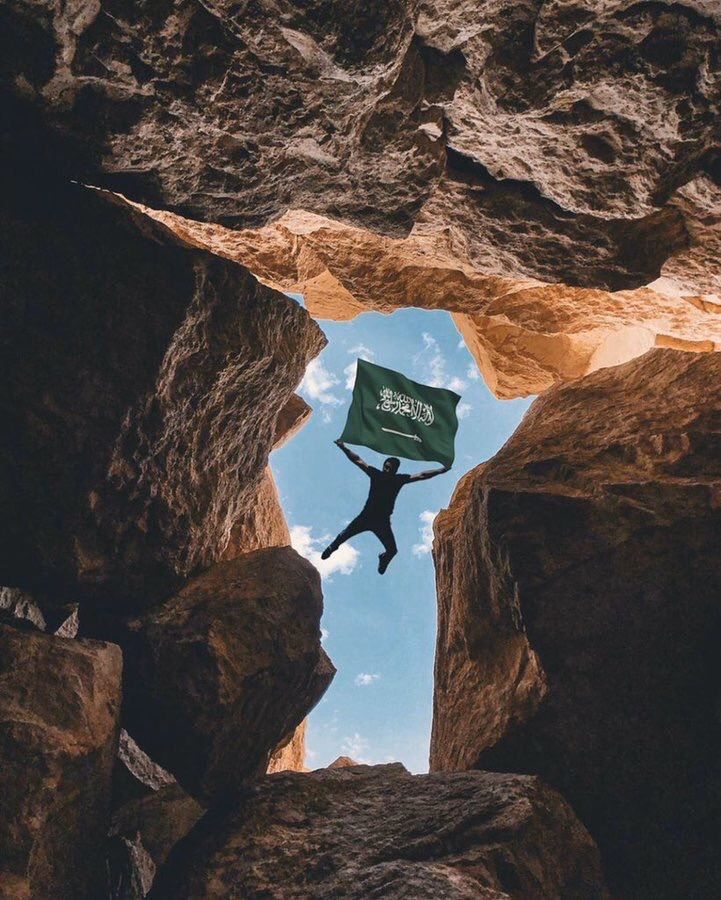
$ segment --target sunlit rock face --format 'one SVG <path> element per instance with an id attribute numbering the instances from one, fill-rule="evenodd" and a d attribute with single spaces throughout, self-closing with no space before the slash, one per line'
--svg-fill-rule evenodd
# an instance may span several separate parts
<path id="1" fill-rule="evenodd" d="M 253 505 L 276 436 L 277 422 L 309 362 L 326 343 L 321 331 L 299 304 L 262 285 L 243 267 L 186 245 L 161 224 L 152 221 L 118 199 L 77 186 L 34 185 L 20 180 L 3 195 L 0 232 L 3 248 L 4 318 L 0 336 L 3 428 L 0 437 L 0 490 L 4 512 L 0 529 L 0 584 L 25 588 L 41 597 L 89 599 L 126 609 L 162 599 L 190 573 L 222 557 L 233 528 Z M 297 410 L 283 428 L 288 431 L 301 413 Z"/>
<path id="2" fill-rule="evenodd" d="M 293 771 L 302 772 L 307 771 L 305 762 L 306 758 L 306 742 L 307 720 L 304 720 L 276 749 L 271 756 L 266 773 L 271 774 L 283 771 Z"/>
<path id="3" fill-rule="evenodd" d="M 70 640 L 39 633 L 27 625 L 22 629 L 0 625 L 0 789 L 2 797 L 0 820 L 0 896 L 13 900 L 98 898 L 106 895 L 105 836 L 109 824 L 111 777 L 119 730 L 122 658 L 118 647 L 103 642 Z"/>
<path id="4" fill-rule="evenodd" d="M 718 344 L 719 240 L 719 35 L 719 9 L 710 2 L 635 5 L 597 0 L 393 0 L 383 3 L 282 2 L 134 4 L 110 0 L 81 10 L 16 0 L 2 14 L 10 48 L 2 70 L 6 151 L 23 156 L 29 149 L 63 174 L 121 191 L 135 200 L 206 222 L 251 229 L 313 213 L 332 221 L 329 253 L 344 257 L 343 270 L 316 271 L 335 317 L 366 308 L 409 304 L 436 307 L 439 292 L 437 255 L 442 244 L 445 295 L 441 305 L 454 311 L 491 386 L 501 396 L 536 393 L 553 383 L 632 358 L 659 344 L 709 350 Z M 379 248 L 372 236 L 400 239 L 402 246 L 368 273 L 368 288 L 355 289 L 351 270 Z M 293 252 L 276 235 L 263 232 L 255 239 L 277 275 Z M 618 291 L 645 286 L 659 277 L 666 296 L 611 297 L 570 291 L 560 285 Z M 358 247 L 357 229 L 372 246 Z M 414 269 L 411 291 L 404 265 Z M 539 281 L 553 288 L 528 292 Z"/>
<path id="5" fill-rule="evenodd" d="M 629 897 L 682 897 L 692 883 L 696 896 L 717 897 L 721 883 L 716 817 L 721 786 L 721 729 L 718 718 L 721 569 L 721 357 L 658 350 L 623 366 L 598 372 L 571 385 L 552 389 L 534 403 L 517 431 L 493 459 L 471 471 L 460 483 L 449 508 L 437 516 L 435 546 L 439 615 L 431 763 L 433 769 L 489 768 L 538 774 L 562 793 L 598 842 L 612 888 Z"/>
<path id="6" fill-rule="evenodd" d="M 308 774 L 282 773 L 261 780 L 235 807 L 219 815 L 206 816 L 173 852 L 159 874 L 152 896 L 158 900 L 207 900 L 235 895 L 272 898 L 339 897 L 362 900 L 369 897 L 465 900 L 474 898 L 532 900 L 561 897 L 571 900 L 600 900 L 605 896 L 596 847 L 567 804 L 536 778 L 475 772 L 412 777 L 400 764 L 322 769 Z"/>
<path id="7" fill-rule="evenodd" d="M 370 309 L 388 313 L 406 307 L 450 310 L 489 387 L 501 399 L 540 393 L 560 381 L 568 381 L 604 367 L 621 364 L 657 346 L 676 347 L 694 352 L 709 352 L 721 349 L 721 299 L 681 294 L 681 290 L 694 290 L 689 280 L 678 287 L 666 276 L 656 281 L 657 287 L 610 291 L 502 277 L 475 268 L 456 247 L 452 233 L 419 224 L 406 239 L 389 238 L 316 215 L 296 211 L 261 229 L 228 229 L 145 208 L 148 214 L 167 225 L 185 241 L 248 266 L 264 283 L 281 290 L 301 293 L 309 310 L 315 317 L 346 320 Z M 686 271 L 690 278 L 715 268 L 714 249 L 721 251 L 721 192 L 705 180 L 708 221 L 703 245 L 675 261 L 676 271 Z"/>

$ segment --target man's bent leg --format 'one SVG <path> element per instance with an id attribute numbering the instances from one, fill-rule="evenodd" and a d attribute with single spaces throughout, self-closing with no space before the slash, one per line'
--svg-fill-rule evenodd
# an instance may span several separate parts
<path id="1" fill-rule="evenodd" d="M 344 543 L 355 535 L 367 530 L 371 530 L 368 524 L 361 514 L 347 525 L 321 554 L 321 559 L 326 559 Z"/>
<path id="2" fill-rule="evenodd" d="M 378 573 L 384 574 L 391 560 L 397 553 L 397 547 L 390 523 L 390 518 L 387 521 L 373 529 L 376 535 L 384 546 L 384 552 L 379 555 Z"/>

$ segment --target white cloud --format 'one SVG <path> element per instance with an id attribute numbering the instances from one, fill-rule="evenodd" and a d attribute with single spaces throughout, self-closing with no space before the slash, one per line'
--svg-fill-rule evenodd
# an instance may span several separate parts
<path id="1" fill-rule="evenodd" d="M 458 393 L 466 389 L 468 385 L 466 381 L 456 376 L 452 377 L 447 385 L 449 389 Z"/>
<path id="2" fill-rule="evenodd" d="M 380 674 L 374 673 L 375 674 L 367 673 L 360 673 L 355 677 L 354 682 L 356 686 L 367 686 L 380 679 Z"/>
<path id="3" fill-rule="evenodd" d="M 338 378 L 324 366 L 320 358 L 315 358 L 308 364 L 302 381 L 299 387 L 299 391 L 311 400 L 315 400 L 324 405 L 335 406 L 342 403 L 341 399 L 332 393 L 332 389 L 340 383 Z"/>
<path id="4" fill-rule="evenodd" d="M 429 332 L 423 332 L 422 337 L 424 346 L 423 350 L 414 357 L 414 363 L 422 372 L 421 376 L 424 382 L 434 387 L 446 388 L 459 393 L 468 387 L 467 382 L 458 376 L 451 376 L 447 371 L 447 362 L 438 342 Z"/>
<path id="5" fill-rule="evenodd" d="M 464 402 L 460 402 L 456 409 L 457 417 L 460 419 L 464 419 L 469 415 L 472 410 L 472 405 Z"/>
<path id="6" fill-rule="evenodd" d="M 325 643 L 330 636 L 330 633 L 327 628 L 321 627 L 320 631 L 321 633 L 321 643 Z"/>
<path id="7" fill-rule="evenodd" d="M 432 548 L 433 538 L 433 523 L 438 513 L 428 510 L 420 514 L 419 519 L 421 523 L 419 530 L 420 534 L 420 542 L 416 544 L 412 547 L 413 554 L 419 557 L 430 552 Z"/>
<path id="8" fill-rule="evenodd" d="M 481 377 L 477 367 L 475 363 L 471 362 L 468 367 L 466 375 L 468 379 L 473 380 L 477 380 Z"/>
<path id="9" fill-rule="evenodd" d="M 461 350 L 465 348 L 465 341 L 461 337 L 457 345 L 457 349 Z"/>
<path id="10" fill-rule="evenodd" d="M 341 750 L 343 754 L 348 756 L 358 763 L 370 764 L 370 760 L 365 755 L 369 748 L 369 742 L 356 731 L 353 735 L 345 737 L 341 745 Z"/>
<path id="11" fill-rule="evenodd" d="M 361 343 L 350 349 L 348 353 L 356 356 L 369 362 L 373 361 L 375 355 L 374 351 L 367 347 Z M 346 379 L 345 384 L 346 390 L 352 390 L 354 386 L 357 367 L 357 360 L 355 360 L 343 369 L 343 373 Z"/>
<path id="12" fill-rule="evenodd" d="M 351 348 L 347 351 L 350 355 L 355 355 L 360 356 L 363 358 L 368 358 L 370 362 L 370 360 L 375 356 L 374 351 L 363 344 L 361 342 L 355 346 Z"/>
<path id="13" fill-rule="evenodd" d="M 310 561 L 318 570 L 322 579 L 326 579 L 336 573 L 347 575 L 352 573 L 356 566 L 359 558 L 359 552 L 347 543 L 343 545 L 329 558 L 325 560 L 321 559 L 321 552 L 330 540 L 330 536 L 313 537 L 311 526 L 299 525 L 293 525 L 290 530 L 292 547 L 302 556 Z"/>

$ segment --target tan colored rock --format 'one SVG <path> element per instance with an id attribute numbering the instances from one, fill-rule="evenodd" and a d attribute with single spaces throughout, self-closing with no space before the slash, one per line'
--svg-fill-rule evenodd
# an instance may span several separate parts
<path id="1" fill-rule="evenodd" d="M 279 412 L 275 428 L 273 449 L 278 449 L 286 444 L 308 421 L 312 413 L 312 409 L 309 405 L 300 395 L 293 393 Z"/>
<path id="2" fill-rule="evenodd" d="M 412 777 L 400 764 L 322 769 L 308 774 L 282 773 L 261 780 L 239 805 L 223 816 L 206 817 L 172 854 L 159 874 L 152 895 L 155 900 L 207 900 L 231 896 L 266 897 L 270 900 L 300 900 L 307 897 L 364 900 L 368 897 L 464 900 L 544 900 L 557 896 L 569 900 L 598 900 L 605 896 L 597 851 L 590 837 L 563 799 L 535 778 L 475 772 Z"/>
<path id="3" fill-rule="evenodd" d="M 290 533 L 279 498 L 277 488 L 270 467 L 266 467 L 265 472 L 247 511 L 233 527 L 230 540 L 222 556 L 222 560 L 230 560 L 254 550 L 272 547 L 290 546 Z"/>
<path id="4" fill-rule="evenodd" d="M 721 732 L 708 691 L 720 681 L 718 637 L 721 633 L 721 357 L 658 349 L 626 365 L 598 372 L 573 384 L 554 388 L 533 404 L 516 432 L 493 459 L 471 471 L 458 485 L 450 506 L 436 517 L 434 551 L 439 609 L 431 762 L 432 770 L 493 769 L 537 774 L 563 794 L 598 842 L 612 891 L 627 898 L 685 897 L 690 883 L 698 896 L 714 897 L 721 887 L 721 846 L 713 826 L 721 787 Z"/>
<path id="5" fill-rule="evenodd" d="M 118 740 L 122 663 L 120 649 L 110 644 L 66 639 L 0 625 L 0 897 L 16 900 L 55 898 L 59 900 L 93 900 L 105 894 L 104 836 L 108 827 L 112 767 Z"/>
<path id="6" fill-rule="evenodd" d="M 385 295 L 402 295 L 391 307 L 414 305 L 452 310 L 490 386 L 502 397 L 538 393 L 553 384 L 638 356 L 655 345 L 704 350 L 718 346 L 721 71 L 717 59 L 721 22 L 715 3 L 698 0 L 630 6 L 620 0 L 421 0 L 390 0 L 385 4 L 260 2 L 241 17 L 228 0 L 200 3 L 178 0 L 172 16 L 117 0 L 110 15 L 96 3 L 77 14 L 48 0 L 39 0 L 30 7 L 14 7 L 4 23 L 11 51 L 4 62 L 1 127 L 10 172 L 27 164 L 118 191 L 150 206 L 243 231 L 243 259 L 260 278 L 308 290 L 314 312 L 346 317 L 363 309 L 388 307 Z M 329 221 L 322 254 L 293 223 L 298 217 Z M 661 277 L 666 290 L 627 294 Z M 381 239 L 401 240 L 391 252 Z"/>
<path id="7" fill-rule="evenodd" d="M 320 646 L 321 589 L 318 572 L 289 547 L 259 550 L 215 566 L 193 579 L 175 596 L 127 623 L 127 632 L 121 638 L 125 662 L 124 711 L 126 726 L 152 758 L 175 776 L 183 788 L 205 805 L 227 800 L 256 775 L 265 771 L 271 754 L 285 736 L 296 728 L 322 696 L 336 671 Z"/>
<path id="8" fill-rule="evenodd" d="M 333 762 L 329 764 L 327 768 L 331 769 L 335 769 L 361 765 L 355 761 L 351 758 L 347 756 L 340 756 L 333 761 Z"/>
<path id="9" fill-rule="evenodd" d="M 656 277 L 667 258 L 686 250 L 690 236 L 685 210 L 674 204 L 674 191 L 700 176 L 718 180 L 719 70 L 717 52 L 721 24 L 716 4 L 699 0 L 630 6 L 620 0 L 482 0 L 391 0 L 383 4 L 259 2 L 239 15 L 233 2 L 178 0 L 172 11 L 115 0 L 111 13 L 98 4 L 77 9 L 39 0 L 31 5 L 13 4 L 4 21 L 8 49 L 2 75 L 2 146 L 14 168 L 31 162 L 71 178 L 121 191 L 136 200 L 202 220 L 245 228 L 263 226 L 293 209 L 303 209 L 387 236 L 404 237 L 419 223 L 450 230 L 475 268 L 490 274 L 617 290 L 637 287 Z"/>
<path id="10" fill-rule="evenodd" d="M 285 742 L 281 743 L 271 755 L 266 774 L 272 774 L 283 771 L 306 772 L 307 768 L 305 764 L 307 720 L 303 720 L 299 726 L 295 729 Z"/>
<path id="11" fill-rule="evenodd" d="M 611 292 L 529 280 L 516 281 L 473 266 L 453 233 L 433 225 L 418 225 L 407 239 L 388 238 L 301 211 L 289 212 L 276 223 L 257 230 L 235 230 L 183 220 L 171 213 L 147 211 L 190 243 L 246 265 L 265 283 L 280 290 L 303 293 L 308 310 L 316 317 L 346 320 L 371 309 L 387 313 L 405 307 L 449 310 L 492 392 L 503 398 L 539 393 L 556 383 L 575 379 L 603 367 L 621 364 L 659 345 L 704 353 L 721 348 L 721 306 L 701 296 L 687 296 L 679 292 L 693 287 L 692 281 L 672 283 L 673 272 L 692 268 L 670 265 L 658 291 L 648 288 Z M 706 226 L 699 244 L 708 256 L 721 242 L 721 213 Z M 706 183 L 705 205 L 721 210 L 721 190 Z M 697 250 L 686 254 L 698 276 L 709 260 Z"/>
<path id="12" fill-rule="evenodd" d="M 253 504 L 273 444 L 305 415 L 298 401 L 286 409 L 307 365 L 325 344 L 321 330 L 296 302 L 259 284 L 245 268 L 194 248 L 117 197 L 73 185 L 30 183 L 19 179 L 2 196 L 0 234 L 8 261 L 0 372 L 4 388 L 2 405 L 6 427 L 0 431 L 0 491 L 6 511 L 0 523 L 0 583 L 74 602 L 89 601 L 126 611 L 164 598 L 191 573 L 223 557 L 233 526 Z"/>

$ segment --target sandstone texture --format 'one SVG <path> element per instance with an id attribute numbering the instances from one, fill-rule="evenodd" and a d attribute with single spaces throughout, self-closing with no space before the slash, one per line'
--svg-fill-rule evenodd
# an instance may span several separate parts
<path id="1" fill-rule="evenodd" d="M 126 4 L 123 0 L 67 7 L 44 1 L 14 0 L 4 6 L 2 24 L 9 48 L 0 71 L 1 147 L 10 160 L 30 158 L 61 175 L 120 191 L 136 201 L 197 220 L 242 230 L 240 258 L 262 277 L 262 270 L 300 270 L 283 281 L 322 296 L 312 304 L 345 317 L 353 310 L 386 305 L 385 294 L 395 294 L 401 303 L 452 309 L 492 389 L 501 397 L 532 394 L 605 365 L 624 362 L 657 345 L 716 350 L 719 335 L 721 211 L 721 14 L 712 0 L 634 4 L 625 0 L 392 0 L 382 3 L 270 0 Z M 326 253 L 309 244 L 306 221 L 325 223 Z M 616 298 L 654 282 L 657 289 Z"/>
<path id="2" fill-rule="evenodd" d="M 655 281 L 654 286 L 616 292 L 500 276 L 464 261 L 449 231 L 435 232 L 419 225 L 406 239 L 389 238 L 305 212 L 289 212 L 277 222 L 260 229 L 236 230 L 189 221 L 173 214 L 145 209 L 189 243 L 247 265 L 264 283 L 277 289 L 303 293 L 307 307 L 315 317 L 346 320 L 370 309 L 387 313 L 405 307 L 449 310 L 489 387 L 501 399 L 540 393 L 556 383 L 575 379 L 603 367 L 620 364 L 661 345 L 700 353 L 721 349 L 721 297 L 693 295 L 693 284 L 683 284 L 688 296 L 666 276 Z M 702 214 L 706 222 L 703 258 L 697 267 L 713 271 L 712 257 L 721 251 L 721 191 L 707 186 Z"/>
<path id="3" fill-rule="evenodd" d="M 612 889 L 625 897 L 716 897 L 721 889 L 718 805 L 721 794 L 721 727 L 717 716 L 721 627 L 721 357 L 658 349 L 634 361 L 548 392 L 534 403 L 516 432 L 493 459 L 464 476 L 449 507 L 436 518 L 435 553 L 439 610 L 431 765 L 434 770 L 489 768 L 537 774 L 562 793 L 598 842 Z"/>
<path id="4" fill-rule="evenodd" d="M 127 609 L 163 598 L 190 573 L 222 557 L 234 525 L 254 501 L 276 434 L 277 421 L 311 358 L 324 346 L 323 334 L 299 305 L 261 285 L 242 267 L 191 247 L 120 200 L 76 185 L 31 187 L 20 182 L 4 195 L 0 226 L 4 304 L 0 365 L 4 388 L 0 402 L 4 425 L 0 438 L 0 494 L 5 512 L 0 527 L 0 583 L 61 600 L 95 599 Z"/>
<path id="5" fill-rule="evenodd" d="M 291 540 L 290 533 L 280 501 L 276 484 L 269 465 L 265 470 L 261 480 L 256 488 L 254 497 L 249 501 L 246 510 L 234 524 L 230 535 L 230 539 L 222 555 L 222 560 L 232 560 L 245 553 L 264 548 L 290 546 Z"/>
<path id="6" fill-rule="evenodd" d="M 54 899 L 81 900 L 105 896 L 104 836 L 108 827 L 112 767 L 118 739 L 122 663 L 119 648 L 99 642 L 70 640 L 0 625 L 0 794 L 2 798 L 0 821 L 0 897 L 16 900 Z"/>
<path id="7" fill-rule="evenodd" d="M 596 847 L 564 800 L 533 777 L 473 772 L 412 777 L 400 764 L 320 770 L 309 774 L 283 773 L 264 779 L 229 813 L 206 816 L 188 837 L 174 849 L 150 894 L 154 900 L 172 900 L 237 897 L 298 898 L 367 898 L 372 897 L 464 900 L 516 898 L 520 900 L 546 900 L 551 897 L 586 900 L 605 896 Z"/>
<path id="8" fill-rule="evenodd" d="M 271 756 L 267 769 L 267 774 L 272 774 L 283 771 L 292 771 L 303 772 L 308 770 L 305 763 L 306 749 L 306 742 L 307 720 L 305 720 L 285 739 L 280 743 Z"/>
<path id="9" fill-rule="evenodd" d="M 129 623 L 121 641 L 125 658 L 124 713 L 128 729 L 153 759 L 172 773 L 190 794 L 206 805 L 234 794 L 252 776 L 264 772 L 274 749 L 303 719 L 324 693 L 335 671 L 321 647 L 319 623 L 323 606 L 318 572 L 290 548 L 272 548 L 251 553 L 213 567 L 190 581 L 180 593 Z"/>

